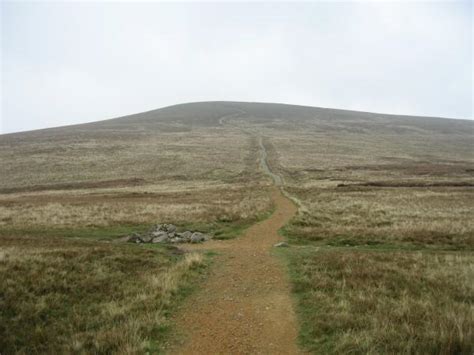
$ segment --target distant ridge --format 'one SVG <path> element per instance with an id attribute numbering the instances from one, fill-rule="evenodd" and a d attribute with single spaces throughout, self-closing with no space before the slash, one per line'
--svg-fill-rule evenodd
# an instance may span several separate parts
<path id="1" fill-rule="evenodd" d="M 59 132 L 94 129 L 137 127 L 151 129 L 158 124 L 178 124 L 186 126 L 218 126 L 220 118 L 227 115 L 234 114 L 245 120 L 266 122 L 279 121 L 320 124 L 322 130 L 326 129 L 332 132 L 335 128 L 353 130 L 358 128 L 367 131 L 372 129 L 402 133 L 407 130 L 415 130 L 433 132 L 456 133 L 456 132 L 464 134 L 468 131 L 474 129 L 474 121 L 463 119 L 401 115 L 316 107 L 278 103 L 243 102 L 231 101 L 204 101 L 178 104 L 135 114 L 94 122 L 29 131 L 5 134 L 0 136 L 17 136 L 50 132 Z"/>

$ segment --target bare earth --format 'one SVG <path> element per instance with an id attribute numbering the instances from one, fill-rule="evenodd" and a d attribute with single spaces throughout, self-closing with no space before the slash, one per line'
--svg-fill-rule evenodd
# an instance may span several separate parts
<path id="1" fill-rule="evenodd" d="M 219 253 L 211 275 L 197 293 L 191 297 L 176 318 L 177 327 L 187 334 L 184 344 L 170 352 L 177 354 L 293 354 L 299 353 L 296 343 L 297 332 L 296 321 L 291 299 L 289 281 L 281 261 L 272 254 L 272 245 L 282 240 L 277 231 L 295 214 L 297 209 L 293 203 L 282 195 L 279 189 L 275 187 L 272 191 L 272 197 L 276 208 L 271 217 L 249 228 L 242 237 L 229 241 L 214 241 L 192 248 L 197 249 L 215 250 Z"/>

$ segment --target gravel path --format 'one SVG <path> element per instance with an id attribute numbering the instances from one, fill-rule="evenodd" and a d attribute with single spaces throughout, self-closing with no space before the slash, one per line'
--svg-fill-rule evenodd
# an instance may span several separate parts
<path id="1" fill-rule="evenodd" d="M 229 241 L 213 241 L 191 248 L 218 251 L 210 276 L 198 291 L 188 299 L 185 306 L 180 311 L 176 319 L 178 329 L 186 335 L 186 340 L 182 346 L 171 352 L 177 354 L 298 354 L 298 349 L 296 345 L 297 327 L 291 299 L 289 282 L 282 261 L 272 255 L 272 245 L 282 239 L 276 232 L 297 212 L 294 204 L 282 195 L 279 189 L 274 188 L 271 194 L 277 208 L 271 217 L 249 228 L 242 237 Z"/>
<path id="2" fill-rule="evenodd" d="M 297 325 L 290 295 L 290 285 L 283 261 L 272 254 L 274 244 L 282 240 L 277 231 L 296 213 L 297 207 L 274 186 L 271 193 L 275 206 L 275 211 L 269 218 L 250 227 L 241 237 L 228 241 L 212 241 L 199 245 L 189 247 L 190 249 L 210 250 L 218 252 L 209 276 L 197 292 L 191 296 L 175 318 L 179 331 L 185 335 L 185 340 L 170 352 L 174 354 L 295 354 L 300 353 L 296 344 L 297 332 Z M 260 137 L 261 157 L 261 166 L 272 178 L 275 184 L 281 183 L 270 170 L 266 161 L 266 152 Z"/>

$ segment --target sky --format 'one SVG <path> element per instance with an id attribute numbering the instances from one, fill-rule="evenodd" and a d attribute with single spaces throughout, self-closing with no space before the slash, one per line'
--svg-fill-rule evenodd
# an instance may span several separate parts
<path id="1" fill-rule="evenodd" d="M 388 1 L 238 2 L 80 2 L 0 1 L 1 21 L 1 106 L 0 133 L 6 133 L 101 120 L 187 102 L 224 100 L 285 103 L 376 112 L 473 119 L 473 9 L 470 1 Z"/>

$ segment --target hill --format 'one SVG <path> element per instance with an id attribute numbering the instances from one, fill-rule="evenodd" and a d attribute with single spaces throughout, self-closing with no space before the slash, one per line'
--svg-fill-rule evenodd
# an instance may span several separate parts
<path id="1" fill-rule="evenodd" d="M 297 330 L 257 325 L 265 318 L 265 324 L 294 324 L 289 312 L 286 323 L 269 321 L 292 307 L 283 270 L 268 251 L 284 221 L 289 221 L 280 231 L 291 247 L 276 251 L 288 264 L 302 348 L 315 353 L 410 353 L 415 352 L 472 353 L 472 324 L 474 223 L 470 217 L 474 208 L 474 121 L 393 115 L 268 103 L 203 102 L 178 105 L 104 121 L 0 136 L 0 244 L 5 251 L 0 256 L 0 274 L 9 280 L 3 290 L 9 311 L 1 314 L 6 348 L 29 352 L 33 349 L 44 351 L 146 352 L 164 348 L 166 341 L 162 331 L 168 324 L 162 310 L 172 310 L 175 304 L 169 299 L 194 282 L 196 263 L 202 267 L 209 256 L 201 251 L 217 252 L 208 280 L 179 317 L 183 330 L 189 319 L 203 327 L 189 331 L 201 350 L 209 350 L 206 326 L 227 339 L 218 344 L 224 352 L 236 345 L 228 330 L 243 336 L 238 341 L 241 350 L 270 352 L 269 339 L 280 331 L 289 339 Z M 109 242 L 125 234 L 146 230 L 156 223 L 168 223 L 213 234 L 218 241 L 189 249 L 200 253 L 178 256 L 176 250 L 155 246 L 159 263 L 144 249 Z M 83 312 L 107 308 L 106 316 L 93 317 L 101 335 L 101 339 L 81 332 L 89 317 L 79 312 L 81 321 L 61 332 L 63 339 L 53 340 L 57 315 L 72 322 L 76 317 L 67 306 L 77 298 L 71 287 L 55 288 L 64 278 L 91 291 Z M 117 301 L 103 301 L 108 291 L 94 286 L 103 283 L 112 289 L 108 272 L 116 280 L 123 277 L 129 287 Z M 11 276 L 20 267 L 25 284 L 39 277 L 42 282 L 41 289 L 20 287 Z M 272 291 L 265 306 L 277 299 L 282 303 L 273 311 L 254 311 L 265 293 Z M 137 268 L 155 265 L 160 279 L 138 277 Z M 173 284 L 155 299 L 153 295 L 169 270 L 173 275 Z M 83 279 L 73 271 L 85 260 L 93 272 L 90 279 Z M 230 293 L 241 295 L 244 313 L 229 305 Z M 298 212 L 273 186 L 274 180 L 281 181 L 283 193 L 298 205 Z M 130 297 L 137 312 L 135 323 L 125 317 Z M 28 344 L 29 325 L 44 330 Z M 261 327 L 260 338 L 247 334 L 248 324 Z M 146 317 L 160 306 L 159 322 Z M 145 308 L 139 301 L 142 287 L 147 290 Z M 47 267 L 53 261 L 56 269 L 71 270 L 55 274 Z M 107 340 L 125 334 L 121 344 Z M 29 301 L 43 297 L 37 305 Z M 62 340 L 75 338 L 73 345 Z M 144 323 L 138 332 L 137 322 Z"/>
<path id="2" fill-rule="evenodd" d="M 262 135 L 271 137 L 274 146 L 281 145 L 282 169 L 286 168 L 295 174 L 324 167 L 364 163 L 384 163 L 393 165 L 394 161 L 417 162 L 429 160 L 438 164 L 461 164 L 472 161 L 470 147 L 474 126 L 473 121 L 388 115 L 278 104 L 223 102 L 206 102 L 179 105 L 115 119 L 93 123 L 5 135 L 0 136 L 2 168 L 0 189 L 64 183 L 100 182 L 120 179 L 122 184 L 136 185 L 139 179 L 150 181 L 204 179 L 238 179 L 240 175 L 249 173 L 255 142 L 234 125 L 257 129 Z M 233 125 L 221 125 L 222 118 Z"/>

